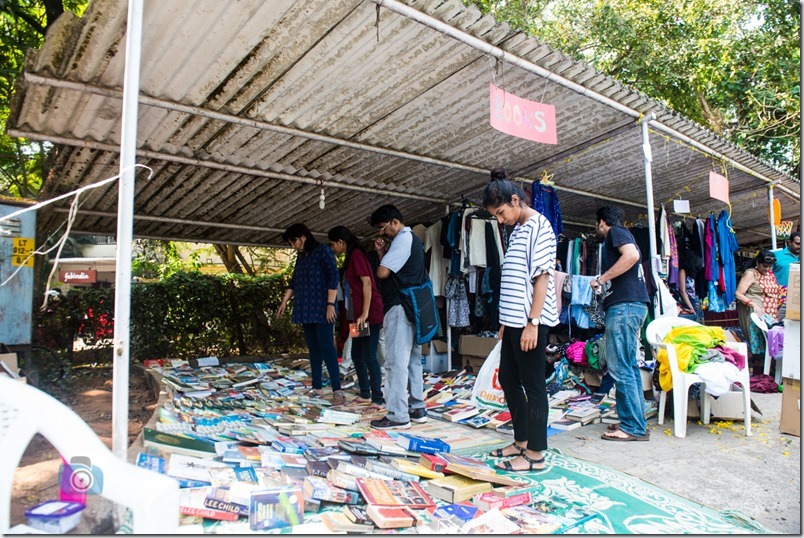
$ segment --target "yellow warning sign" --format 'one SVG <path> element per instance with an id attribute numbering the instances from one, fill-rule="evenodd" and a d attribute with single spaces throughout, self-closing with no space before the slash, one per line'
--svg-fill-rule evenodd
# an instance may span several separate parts
<path id="1" fill-rule="evenodd" d="M 33 253 L 35 249 L 35 239 L 31 238 L 13 238 L 12 265 L 15 266 L 19 266 L 34 267 L 34 258 Z"/>

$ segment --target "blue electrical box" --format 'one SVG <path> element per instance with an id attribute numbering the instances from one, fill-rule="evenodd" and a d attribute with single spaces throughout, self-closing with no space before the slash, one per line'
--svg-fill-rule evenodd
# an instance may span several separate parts
<path id="1" fill-rule="evenodd" d="M 0 221 L 0 343 L 10 346 L 31 345 L 34 272 L 34 263 L 36 216 L 35 211 L 28 211 L 9 220 Z M 0 207 L 0 219 L 20 210 L 20 206 L 3 203 Z"/>

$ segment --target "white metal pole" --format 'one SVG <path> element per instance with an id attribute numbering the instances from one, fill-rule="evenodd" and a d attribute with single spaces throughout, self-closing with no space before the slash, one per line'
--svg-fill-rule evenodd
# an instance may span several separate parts
<path id="1" fill-rule="evenodd" d="M 448 368 L 451 370 L 452 368 L 452 340 L 451 327 L 449 323 L 449 298 L 445 297 L 445 309 L 446 331 Z M 450 206 L 447 204 L 445 207 L 445 214 L 449 217 L 450 213 Z M 449 218 L 446 223 L 449 224 Z"/>
<path id="2" fill-rule="evenodd" d="M 777 246 L 775 224 L 774 197 L 773 190 L 774 186 L 772 183 L 768 188 L 769 207 L 771 242 L 771 248 L 776 250 Z"/>
<path id="3" fill-rule="evenodd" d="M 131 265 L 133 230 L 135 168 L 137 136 L 138 101 L 143 10 L 144 0 L 129 0 L 128 11 L 122 115 L 121 125 L 120 166 L 115 294 L 114 352 L 113 363 L 113 453 L 125 462 L 128 445 L 128 417 L 130 342 Z"/>
<path id="4" fill-rule="evenodd" d="M 651 164 L 652 160 L 652 155 L 649 137 L 648 123 L 654 119 L 654 114 L 651 113 L 641 120 L 644 161 L 646 192 L 646 202 L 648 217 L 649 243 L 650 247 L 650 256 L 653 264 L 658 255 L 656 240 L 655 220 L 654 211 L 654 202 Z"/>

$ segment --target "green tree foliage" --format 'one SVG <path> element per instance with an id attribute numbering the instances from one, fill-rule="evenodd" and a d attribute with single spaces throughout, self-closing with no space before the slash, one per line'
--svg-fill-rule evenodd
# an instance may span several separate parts
<path id="1" fill-rule="evenodd" d="M 67 9 L 81 16 L 89 0 L 0 0 L 0 128 L 0 194 L 18 197 L 31 198 L 36 196 L 51 166 L 53 146 L 49 144 L 9 137 L 6 132 L 10 101 L 13 93 L 16 77 L 22 71 L 26 50 L 41 48 L 48 27 Z"/>
<path id="2" fill-rule="evenodd" d="M 300 326 L 291 323 L 291 310 L 281 317 L 274 316 L 288 285 L 289 272 L 267 276 L 251 277 L 240 275 L 207 275 L 196 272 L 177 272 L 160 281 L 135 283 L 131 291 L 131 356 L 134 361 L 155 358 L 192 358 L 206 355 L 229 356 L 266 355 L 304 350 L 304 339 Z M 46 347 L 66 357 L 71 356 L 74 337 L 89 343 L 113 337 L 115 288 L 75 288 L 57 300 L 51 301 L 45 311 L 37 309 L 34 314 L 36 327 L 33 344 Z"/>
<path id="3" fill-rule="evenodd" d="M 785 171 L 797 175 L 800 167 L 800 2 L 787 0 L 543 0 L 463 0 L 508 22 L 514 29 L 521 30 L 667 105 L 674 110 L 712 130 Z"/>

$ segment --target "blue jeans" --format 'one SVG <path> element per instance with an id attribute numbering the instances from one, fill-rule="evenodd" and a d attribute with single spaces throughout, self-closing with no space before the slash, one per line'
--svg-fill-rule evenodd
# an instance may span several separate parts
<path id="1" fill-rule="evenodd" d="M 332 391 L 341 390 L 339 369 L 334 340 L 333 324 L 321 323 L 303 324 L 305 339 L 309 349 L 312 383 L 312 389 L 322 389 L 322 363 L 326 365 L 331 382 Z"/>
<path id="2" fill-rule="evenodd" d="M 377 356 L 377 351 L 382 323 L 369 325 L 370 335 L 352 339 L 351 356 L 356 370 L 361 398 L 371 398 L 373 403 L 383 404 L 383 397 L 381 388 L 382 376 Z"/>
<path id="3" fill-rule="evenodd" d="M 605 326 L 606 348 L 606 363 L 609 373 L 614 380 L 616 391 L 616 408 L 621 430 L 631 435 L 641 436 L 646 434 L 646 422 L 644 416 L 644 398 L 640 372 L 637 360 L 639 332 L 646 318 L 647 312 L 647 304 L 636 302 L 622 302 L 609 306 L 606 310 Z"/>
<path id="4" fill-rule="evenodd" d="M 418 409 L 426 407 L 423 398 L 423 370 L 421 360 L 421 345 L 415 343 L 413 324 L 407 319 L 402 305 L 395 305 L 384 315 L 385 349 L 385 394 L 387 414 L 387 418 L 394 422 L 405 423 L 410 422 L 409 409 Z M 408 386 L 410 391 L 408 396 Z"/>

